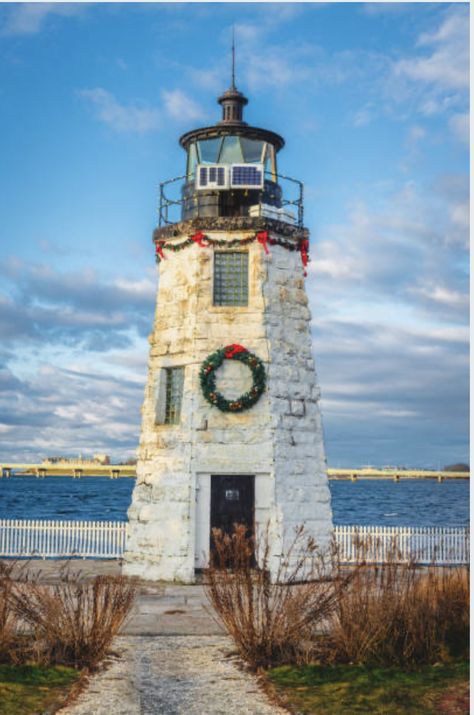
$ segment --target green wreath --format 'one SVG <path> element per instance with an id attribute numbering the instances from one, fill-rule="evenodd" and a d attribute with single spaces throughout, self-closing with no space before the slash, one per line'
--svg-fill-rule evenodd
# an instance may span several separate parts
<path id="1" fill-rule="evenodd" d="M 240 345 L 232 344 L 220 349 L 208 356 L 201 366 L 200 373 L 200 379 L 202 391 L 205 398 L 209 403 L 224 412 L 239 412 L 250 408 L 258 401 L 265 389 L 266 377 L 264 365 L 258 357 Z M 239 360 L 250 368 L 253 378 L 253 384 L 249 391 L 234 400 L 227 400 L 221 393 L 216 390 L 216 371 L 223 363 L 225 359 Z"/>

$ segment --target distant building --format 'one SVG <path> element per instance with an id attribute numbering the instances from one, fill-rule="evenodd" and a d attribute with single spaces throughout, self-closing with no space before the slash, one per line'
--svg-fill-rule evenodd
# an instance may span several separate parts
<path id="1" fill-rule="evenodd" d="M 81 454 L 77 457 L 51 456 L 43 460 L 44 465 L 58 465 L 70 464 L 93 465 L 110 465 L 110 459 L 109 455 L 103 454 L 95 454 L 92 459 L 90 458 L 83 458 Z"/>

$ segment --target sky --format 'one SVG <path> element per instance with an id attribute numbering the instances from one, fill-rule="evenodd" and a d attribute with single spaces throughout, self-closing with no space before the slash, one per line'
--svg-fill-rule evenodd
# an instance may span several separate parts
<path id="1" fill-rule="evenodd" d="M 33 461 L 51 455 L 107 453 L 115 460 L 133 457 L 137 445 L 157 282 L 151 234 L 157 222 L 158 182 L 183 174 L 185 155 L 177 142 L 181 133 L 219 120 L 216 98 L 229 84 L 229 42 L 235 25 L 237 86 L 248 96 L 247 122 L 282 133 L 287 144 L 280 154 L 279 170 L 305 183 L 305 222 L 311 233 L 311 261 L 306 284 L 312 313 L 312 331 L 329 467 L 399 465 L 434 468 L 469 459 L 468 438 L 469 5 L 462 3 L 287 3 L 0 4 L 0 459 Z"/>

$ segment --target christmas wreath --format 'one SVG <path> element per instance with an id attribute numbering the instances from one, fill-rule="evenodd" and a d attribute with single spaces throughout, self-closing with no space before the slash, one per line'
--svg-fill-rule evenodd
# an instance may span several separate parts
<path id="1" fill-rule="evenodd" d="M 266 378 L 264 365 L 260 359 L 241 345 L 233 344 L 220 349 L 208 356 L 201 366 L 200 373 L 200 381 L 204 396 L 209 403 L 224 412 L 239 412 L 250 408 L 258 401 L 265 388 Z M 252 372 L 253 384 L 249 391 L 234 400 L 227 400 L 221 393 L 216 390 L 216 371 L 226 359 L 238 360 L 248 366 Z"/>

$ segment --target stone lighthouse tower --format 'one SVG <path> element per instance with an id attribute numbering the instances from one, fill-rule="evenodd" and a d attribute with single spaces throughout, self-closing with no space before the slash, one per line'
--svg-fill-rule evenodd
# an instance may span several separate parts
<path id="1" fill-rule="evenodd" d="M 234 523 L 244 523 L 255 535 L 269 528 L 273 565 L 301 523 L 323 548 L 332 535 L 332 519 L 319 402 L 320 394 L 311 350 L 310 315 L 305 287 L 305 268 L 308 258 L 309 234 L 303 223 L 302 183 L 279 175 L 278 155 L 285 142 L 274 132 L 246 124 L 242 113 L 248 101 L 233 83 L 219 98 L 223 116 L 217 124 L 187 132 L 179 140 L 186 153 L 186 175 L 161 184 L 159 225 L 153 236 L 160 270 L 156 312 L 150 343 L 148 378 L 144 398 L 136 484 L 128 514 L 129 528 L 123 572 L 147 579 L 193 582 L 196 570 L 205 567 L 211 546 L 211 528 L 218 527 L 230 532 Z"/>

